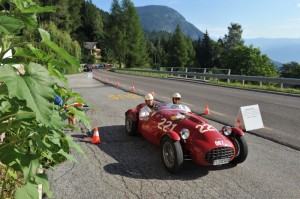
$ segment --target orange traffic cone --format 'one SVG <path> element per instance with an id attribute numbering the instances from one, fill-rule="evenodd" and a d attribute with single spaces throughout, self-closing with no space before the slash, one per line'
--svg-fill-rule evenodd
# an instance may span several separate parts
<path id="1" fill-rule="evenodd" d="M 93 137 L 91 141 L 91 143 L 96 144 L 100 144 L 101 143 L 99 135 L 98 128 L 94 128 L 94 133 Z"/>
<path id="2" fill-rule="evenodd" d="M 154 98 L 155 95 L 154 90 L 152 90 L 152 95 Z"/>
<path id="3" fill-rule="evenodd" d="M 135 89 L 133 84 L 131 90 L 134 91 Z"/>
<path id="4" fill-rule="evenodd" d="M 207 115 L 211 114 L 210 113 L 208 106 L 207 104 L 205 107 L 205 109 L 204 114 Z"/>

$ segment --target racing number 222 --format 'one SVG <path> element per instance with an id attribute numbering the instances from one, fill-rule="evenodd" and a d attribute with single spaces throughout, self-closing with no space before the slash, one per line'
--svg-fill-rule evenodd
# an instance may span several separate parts
<path id="1" fill-rule="evenodd" d="M 204 133 L 210 131 L 214 131 L 215 129 L 212 125 L 208 124 L 204 124 L 202 125 L 198 125 L 194 128 L 199 128 L 199 132 L 202 133 Z"/>
<path id="2" fill-rule="evenodd" d="M 167 132 L 167 130 L 170 126 L 171 128 L 168 130 L 172 131 L 173 131 L 173 130 L 177 125 L 178 124 L 174 124 L 170 121 L 166 121 L 168 120 L 165 118 L 161 118 L 162 122 L 158 123 L 158 128 L 164 131 L 165 132 Z M 210 131 L 214 131 L 215 129 L 212 125 L 208 124 L 204 124 L 202 125 L 198 125 L 195 127 L 196 129 L 199 128 L 199 132 L 202 133 L 204 133 Z"/>

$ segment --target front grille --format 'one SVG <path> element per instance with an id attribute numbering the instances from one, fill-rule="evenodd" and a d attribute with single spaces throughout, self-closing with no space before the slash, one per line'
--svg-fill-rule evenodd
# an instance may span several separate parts
<path id="1" fill-rule="evenodd" d="M 214 160 L 229 158 L 231 159 L 233 157 L 234 151 L 231 147 L 219 147 L 221 148 L 216 148 L 206 153 L 205 158 L 209 163 L 213 163 Z"/>

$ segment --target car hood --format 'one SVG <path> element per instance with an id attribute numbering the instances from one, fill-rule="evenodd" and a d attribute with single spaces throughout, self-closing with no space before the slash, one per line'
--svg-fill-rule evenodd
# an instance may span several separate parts
<path id="1" fill-rule="evenodd" d="M 186 115 L 182 116 L 181 114 L 173 114 L 175 115 L 170 115 L 170 120 L 177 124 L 177 128 L 178 134 L 184 128 L 189 130 L 190 132 L 190 136 L 187 141 L 195 144 L 196 141 L 199 145 L 205 146 L 205 148 L 213 148 L 217 147 L 226 146 L 232 147 L 233 146 L 231 142 L 227 137 L 220 133 L 221 132 L 212 125 L 205 120 L 205 119 L 194 114 Z"/>

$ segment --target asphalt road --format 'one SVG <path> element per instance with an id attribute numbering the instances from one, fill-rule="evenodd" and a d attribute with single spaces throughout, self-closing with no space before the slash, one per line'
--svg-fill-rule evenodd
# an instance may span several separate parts
<path id="1" fill-rule="evenodd" d="M 299 132 L 300 126 L 300 95 L 288 95 L 272 92 L 266 92 L 255 90 L 251 90 L 223 87 L 202 83 L 197 83 L 182 81 L 135 76 L 115 73 L 104 70 L 93 70 L 94 76 L 104 82 L 113 85 L 119 84 L 119 88 L 130 90 L 134 86 L 134 92 L 144 95 L 148 92 L 154 91 L 156 99 L 163 101 L 169 101 L 174 92 L 179 92 L 182 96 L 182 101 L 188 105 L 193 111 L 200 114 L 204 112 L 205 106 L 208 105 L 211 114 L 203 117 L 225 124 L 234 125 L 239 111 L 240 107 L 259 104 L 262 120 L 265 128 L 254 130 L 248 132 L 291 147 L 300 151 L 300 136 Z"/>
<path id="2" fill-rule="evenodd" d="M 245 133 L 249 149 L 249 156 L 245 162 L 237 166 L 229 165 L 214 167 L 205 167 L 196 165 L 191 162 L 186 162 L 181 172 L 174 176 L 164 170 L 160 157 L 160 150 L 149 143 L 139 136 L 135 137 L 128 136 L 125 132 L 124 123 L 124 112 L 143 101 L 142 97 L 102 83 L 87 77 L 87 74 L 69 75 L 69 82 L 73 89 L 84 97 L 86 101 L 95 107 L 92 125 L 99 128 L 101 144 L 95 145 L 83 139 L 85 133 L 75 131 L 69 132 L 85 151 L 86 157 L 73 153 L 79 162 L 75 163 L 68 161 L 56 166 L 53 171 L 49 169 L 47 172 L 55 198 L 70 199 L 121 198 L 158 198 L 206 198 L 259 198 L 281 198 L 298 199 L 300 194 L 299 186 L 300 176 L 300 155 L 299 151 L 251 134 Z M 223 124 L 211 122 L 218 128 Z"/>

